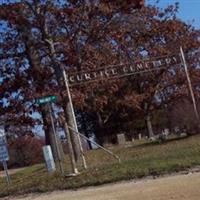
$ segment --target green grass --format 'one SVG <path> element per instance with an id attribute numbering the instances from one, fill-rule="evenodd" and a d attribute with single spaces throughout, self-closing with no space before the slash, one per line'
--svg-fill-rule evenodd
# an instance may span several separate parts
<path id="1" fill-rule="evenodd" d="M 47 174 L 44 164 L 36 165 L 25 169 L 11 176 L 12 184 L 7 186 L 4 179 L 0 177 L 0 197 L 11 195 L 15 195 L 24 194 L 32 192 L 44 192 L 56 190 L 73 189 L 86 186 L 104 184 L 102 183 L 107 183 L 144 177 L 150 175 L 159 175 L 178 171 L 193 167 L 194 166 L 200 165 L 200 135 L 196 135 L 188 138 L 178 139 L 177 140 L 173 139 L 163 144 L 153 143 L 142 141 L 135 142 L 132 147 L 125 148 L 116 146 L 111 150 L 121 157 L 122 162 L 120 164 L 114 159 L 101 150 L 95 150 L 87 152 L 86 156 L 89 167 L 88 171 L 81 170 L 82 174 L 76 177 L 67 178 L 58 173 Z M 70 172 L 69 164 L 66 160 L 65 168 L 66 174 Z"/>

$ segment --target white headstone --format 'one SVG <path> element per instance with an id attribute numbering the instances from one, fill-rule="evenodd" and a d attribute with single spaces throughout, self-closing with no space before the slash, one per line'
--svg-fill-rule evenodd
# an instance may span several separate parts
<path id="1" fill-rule="evenodd" d="M 43 152 L 47 168 L 48 172 L 52 172 L 56 170 L 54 159 L 52 153 L 51 147 L 48 145 L 44 146 L 43 147 Z"/>
<path id="2" fill-rule="evenodd" d="M 170 130 L 166 128 L 164 129 L 164 133 L 166 136 L 170 135 Z"/>
<path id="3" fill-rule="evenodd" d="M 126 142 L 125 135 L 123 134 L 117 134 L 117 143 L 120 145 L 124 145 Z"/>

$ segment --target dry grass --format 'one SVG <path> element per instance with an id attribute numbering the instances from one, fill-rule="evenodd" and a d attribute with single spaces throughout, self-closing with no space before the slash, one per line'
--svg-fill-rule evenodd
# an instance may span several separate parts
<path id="1" fill-rule="evenodd" d="M 30 193 L 31 192 L 43 192 L 57 190 L 69 189 L 112 182 L 142 177 L 150 175 L 158 175 L 178 171 L 198 165 L 200 165 L 200 135 L 196 135 L 188 138 L 176 139 L 171 140 L 164 144 L 152 143 L 144 141 L 134 142 L 132 147 L 122 147 L 116 146 L 111 150 L 118 155 L 119 155 L 122 160 L 120 164 L 114 159 L 101 150 L 95 150 L 87 152 L 86 156 L 89 167 L 87 171 L 82 170 L 82 174 L 77 177 L 69 178 L 62 176 L 59 172 L 51 174 L 47 174 L 44 164 L 36 165 L 25 169 L 11 176 L 12 183 L 9 187 L 5 184 L 5 180 L 0 179 L 0 195 L 1 197 L 9 195 Z M 66 161 L 65 168 L 66 174 L 70 172 L 70 167 L 68 161 Z"/>

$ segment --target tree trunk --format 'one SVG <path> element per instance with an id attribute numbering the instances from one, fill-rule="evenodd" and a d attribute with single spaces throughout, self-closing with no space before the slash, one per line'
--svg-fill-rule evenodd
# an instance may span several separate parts
<path id="1" fill-rule="evenodd" d="M 71 164 L 72 170 L 72 172 L 76 174 L 78 173 L 78 169 L 77 169 L 74 155 L 73 148 L 71 141 L 72 141 L 70 137 L 71 135 L 67 133 L 69 133 L 69 129 L 65 121 L 64 123 L 64 127 L 65 133 L 67 137 L 67 141 L 68 145 L 67 143 L 69 154 L 71 156 L 69 156 Z"/>
<path id="2" fill-rule="evenodd" d="M 85 114 L 81 112 L 82 126 L 83 131 L 86 137 L 89 138 L 90 138 L 90 135 L 88 134 L 87 123 L 86 125 L 87 121 Z M 92 148 L 92 145 L 90 141 L 88 140 L 87 141 L 88 147 L 91 151 Z"/>
<path id="3" fill-rule="evenodd" d="M 73 131 L 70 129 L 69 128 L 69 132 L 72 144 L 74 154 L 76 162 L 77 160 L 78 162 L 78 160 L 81 156 L 80 146 L 79 143 L 78 134 Z M 64 102 L 64 112 L 65 116 L 68 126 L 72 127 L 75 131 L 76 129 L 76 127 L 73 120 L 73 116 L 72 111 L 69 104 L 68 100 L 66 100 L 66 96 L 63 96 Z"/>
<path id="4" fill-rule="evenodd" d="M 95 134 L 96 138 L 96 142 L 102 146 L 104 145 L 104 140 L 102 136 L 103 129 L 99 127 L 98 130 L 96 130 Z"/>
<path id="5" fill-rule="evenodd" d="M 56 78 L 60 87 L 61 88 L 65 88 L 64 79 L 62 72 L 62 70 L 64 70 L 59 62 L 56 57 L 56 52 L 54 46 L 53 40 L 47 38 L 50 38 L 50 36 L 48 37 L 43 39 L 45 40 L 50 52 L 51 57 L 53 65 L 54 66 L 52 66 L 55 72 Z M 75 123 L 73 119 L 73 112 L 70 105 L 69 99 L 67 95 L 66 91 L 60 93 L 63 101 L 62 104 L 66 120 L 67 123 L 69 127 L 71 127 L 75 130 L 77 129 Z M 75 160 L 78 161 L 78 160 L 81 156 L 81 152 L 79 142 L 78 136 L 75 132 L 70 129 L 69 128 L 70 139 L 71 137 L 73 150 L 75 156 Z M 47 29 L 43 36 L 47 36 Z"/>
<path id="6" fill-rule="evenodd" d="M 148 132 L 148 136 L 149 138 L 154 137 L 153 128 L 152 127 L 151 118 L 149 114 L 147 114 L 146 119 L 145 118 Z"/>
<path id="7" fill-rule="evenodd" d="M 47 40 L 48 36 L 46 31 L 46 27 L 41 27 L 42 35 L 43 39 L 46 43 L 48 48 L 49 48 L 51 59 L 52 57 L 53 69 L 55 70 L 55 74 L 59 85 L 62 89 L 64 85 L 62 77 L 62 72 L 60 64 L 59 67 L 56 58 L 56 54 L 53 43 L 49 43 L 49 39 L 47 43 Z M 25 39 L 26 50 L 27 56 L 30 62 L 30 66 L 40 68 L 41 67 L 39 58 L 36 53 L 35 55 L 35 50 L 31 43 L 29 35 L 30 36 L 31 35 L 30 30 L 24 29 L 21 30 Z M 46 109 L 45 108 L 42 112 L 45 130 L 46 143 L 51 145 L 55 160 L 57 160 L 58 156 L 55 152 L 55 136 L 53 140 L 52 134 L 53 136 L 53 130 L 52 130 L 49 118 L 46 113 Z M 63 106 L 68 125 L 74 128 L 75 126 L 73 122 L 72 113 L 71 108 L 70 110 L 69 102 L 68 98 L 65 98 Z M 77 137 L 72 131 L 69 131 L 70 137 L 71 139 L 72 137 L 73 149 L 76 160 L 80 157 L 80 150 Z M 64 155 L 62 146 L 59 139 L 58 139 L 60 150 L 61 148 L 61 155 Z M 63 93 L 61 93 L 62 98 L 63 97 Z"/>
<path id="8" fill-rule="evenodd" d="M 104 129 L 102 117 L 101 117 L 100 113 L 97 113 L 97 121 L 95 134 L 98 145 L 99 143 L 102 147 L 104 143 L 104 136 L 103 138 L 104 133 Z"/>
<path id="9" fill-rule="evenodd" d="M 90 141 L 88 139 L 87 142 L 89 150 L 93 149 L 92 148 L 92 145 Z M 90 138 L 89 133 L 88 135 L 87 129 L 84 133 L 87 138 Z"/>
<path id="10" fill-rule="evenodd" d="M 57 149 L 55 138 L 55 136 L 58 142 L 58 149 L 60 153 L 61 157 L 61 159 L 62 161 L 64 157 L 64 153 L 62 145 L 59 136 L 58 138 L 58 134 L 54 135 L 54 134 L 51 123 L 50 117 L 50 113 L 49 113 L 47 105 L 43 105 L 42 107 L 41 105 L 41 112 L 44 125 L 45 139 L 46 145 L 50 145 L 51 146 L 53 155 L 55 162 L 59 162 L 59 158 L 58 154 Z"/>
<path id="11" fill-rule="evenodd" d="M 62 145 L 60 139 L 57 134 L 54 137 L 54 135 L 50 119 L 49 111 L 47 105 L 42 105 L 41 108 L 41 113 L 43 121 L 43 126 L 44 128 L 46 145 L 50 145 L 52 149 L 53 156 L 55 160 L 55 162 L 57 162 L 59 161 L 58 156 L 56 144 L 55 138 L 56 136 L 57 137 L 58 145 L 61 157 L 61 159 L 62 161 L 64 157 L 64 153 Z M 30 66 L 34 68 L 39 68 L 40 66 L 40 64 L 37 55 L 36 55 L 34 50 L 29 43 L 29 37 L 26 35 L 29 33 L 25 32 L 24 31 L 24 35 L 27 40 L 26 41 L 26 51 Z"/>

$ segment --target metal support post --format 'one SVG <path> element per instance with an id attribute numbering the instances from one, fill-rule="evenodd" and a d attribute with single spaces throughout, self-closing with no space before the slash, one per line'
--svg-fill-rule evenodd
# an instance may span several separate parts
<path id="1" fill-rule="evenodd" d="M 77 137 L 78 135 L 78 140 L 80 148 L 82 160 L 84 168 L 87 169 L 87 165 L 84 153 L 82 144 L 78 130 L 76 119 L 74 110 L 73 106 L 72 99 L 70 91 L 68 82 L 65 70 L 63 68 L 62 71 L 63 69 L 63 74 L 65 85 L 66 88 L 69 101 L 71 110 L 72 111 L 73 119 L 75 127 L 75 131 L 78 132 Z"/>
<path id="2" fill-rule="evenodd" d="M 7 162 L 5 161 L 3 161 L 3 166 L 6 179 L 8 186 L 11 182 L 10 177 L 8 171 Z"/>
<path id="3" fill-rule="evenodd" d="M 197 105 L 194 94 L 191 82 L 190 76 L 188 70 L 188 68 L 185 57 L 183 50 L 183 49 L 184 48 L 180 47 L 181 56 L 182 60 L 182 64 L 184 65 L 184 67 L 186 75 L 189 88 L 189 89 L 191 96 L 193 104 L 194 110 L 197 120 L 198 120 L 200 119 L 199 114 L 197 109 Z"/>
<path id="4" fill-rule="evenodd" d="M 115 155 L 114 153 L 100 145 L 94 141 L 88 138 L 84 135 L 76 131 L 71 127 L 69 127 L 69 129 L 74 130 L 74 134 L 79 134 L 80 136 L 94 144 L 96 146 L 100 148 L 106 152 L 111 155 L 118 160 L 119 163 L 121 163 L 121 158 L 120 160 L 119 156 Z"/>

